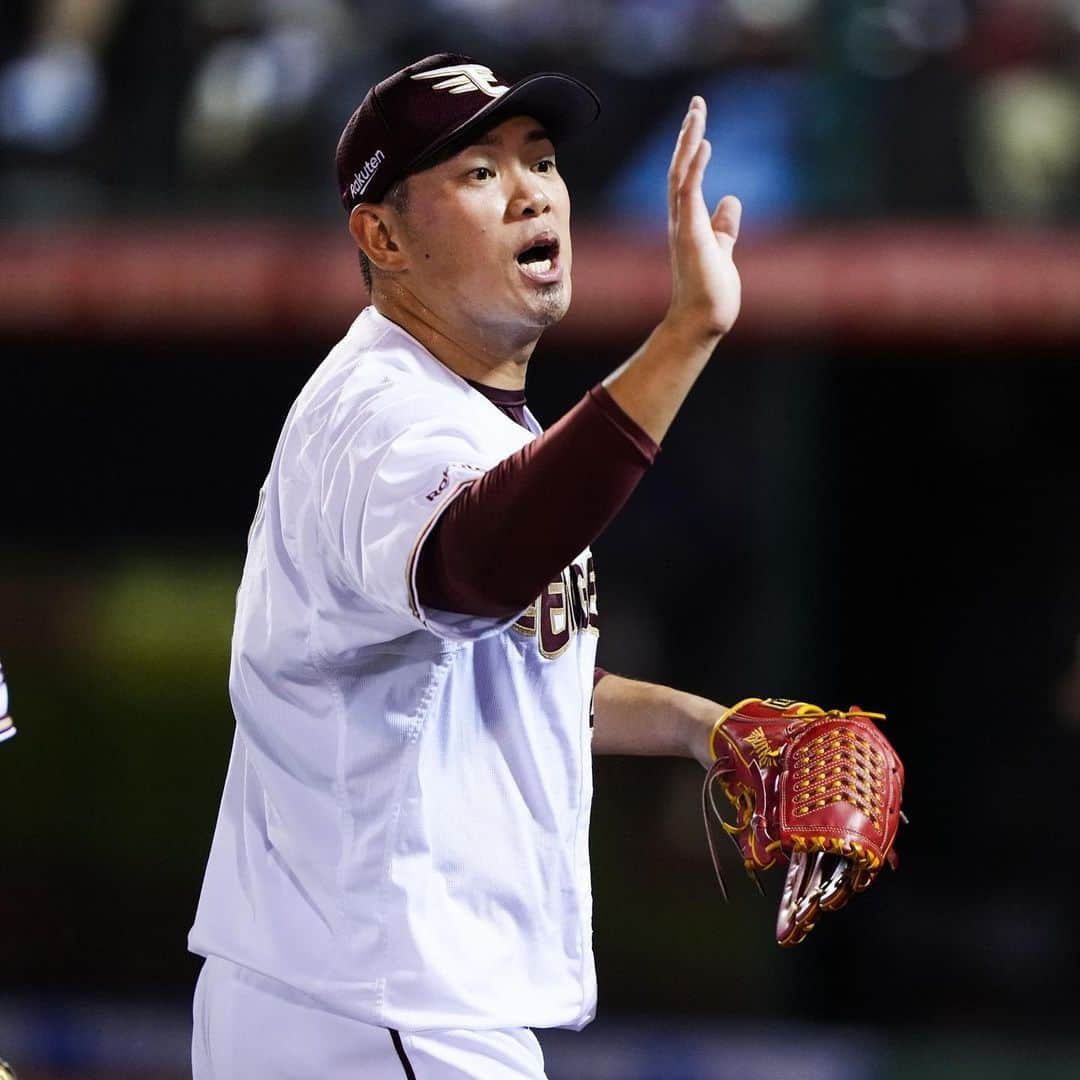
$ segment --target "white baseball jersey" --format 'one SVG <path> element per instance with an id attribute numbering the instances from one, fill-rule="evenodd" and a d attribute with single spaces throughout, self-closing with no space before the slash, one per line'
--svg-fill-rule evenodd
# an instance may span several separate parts
<path id="1" fill-rule="evenodd" d="M 316 371 L 288 414 L 251 528 L 233 635 L 230 692 L 238 727 L 190 946 L 198 954 L 225 958 L 294 987 L 334 1011 L 376 1025 L 403 1029 L 585 1026 L 595 1009 L 588 832 L 592 791 L 590 709 L 596 642 L 595 586 L 588 549 L 519 618 L 500 621 L 422 609 L 414 584 L 418 549 L 439 516 L 466 484 L 536 436 L 506 416 L 396 325 L 369 306 Z"/>

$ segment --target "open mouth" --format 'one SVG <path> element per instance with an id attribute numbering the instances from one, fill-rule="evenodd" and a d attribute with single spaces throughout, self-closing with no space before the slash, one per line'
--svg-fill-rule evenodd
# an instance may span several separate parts
<path id="1" fill-rule="evenodd" d="M 549 275 L 557 268 L 559 249 L 559 239 L 552 234 L 545 234 L 535 238 L 522 250 L 516 255 L 516 261 L 530 277 L 541 278 Z"/>

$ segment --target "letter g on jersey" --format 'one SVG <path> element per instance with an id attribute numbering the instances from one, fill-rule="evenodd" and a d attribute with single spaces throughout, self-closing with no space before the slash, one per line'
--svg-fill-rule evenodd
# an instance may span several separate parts
<path id="1" fill-rule="evenodd" d="M 492 70 L 485 66 L 471 63 L 442 67 L 412 75 L 411 79 L 418 81 L 434 79 L 444 79 L 432 85 L 433 90 L 445 90 L 452 94 L 461 94 L 479 91 L 495 99 L 508 91 L 506 86 L 498 84 Z"/>
<path id="2" fill-rule="evenodd" d="M 584 568 L 573 563 L 548 585 L 534 603 L 530 605 L 512 626 L 513 630 L 525 636 L 537 638 L 540 655 L 546 659 L 555 659 L 563 654 L 576 634 L 583 631 L 599 634 L 599 621 L 596 596 L 596 579 L 593 559 L 590 555 Z"/>

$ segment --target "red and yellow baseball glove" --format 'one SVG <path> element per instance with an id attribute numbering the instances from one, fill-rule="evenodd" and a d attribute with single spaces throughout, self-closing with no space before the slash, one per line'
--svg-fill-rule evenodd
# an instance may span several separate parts
<path id="1" fill-rule="evenodd" d="M 726 897 L 710 810 L 739 849 L 750 878 L 761 888 L 756 872 L 787 862 L 788 867 L 777 919 L 777 942 L 784 947 L 800 943 L 813 927 L 820 912 L 840 909 L 853 894 L 869 887 L 886 861 L 895 869 L 898 861 L 893 845 L 902 815 L 903 764 L 874 721 L 885 717 L 858 709 L 825 711 L 813 705 L 789 700 L 748 698 L 726 712 L 714 728 L 710 745 L 714 761 L 705 778 L 702 802 L 709 845 L 720 886 Z M 724 820 L 715 803 L 713 786 L 719 781 L 738 815 L 735 824 Z"/>

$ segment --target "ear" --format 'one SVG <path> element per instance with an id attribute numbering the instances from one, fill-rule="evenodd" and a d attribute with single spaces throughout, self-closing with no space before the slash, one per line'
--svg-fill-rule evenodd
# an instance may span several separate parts
<path id="1" fill-rule="evenodd" d="M 407 257 L 397 241 L 400 237 L 400 225 L 394 210 L 382 204 L 360 203 L 350 213 L 349 230 L 358 248 L 363 251 L 373 266 L 389 273 L 407 268 Z"/>

